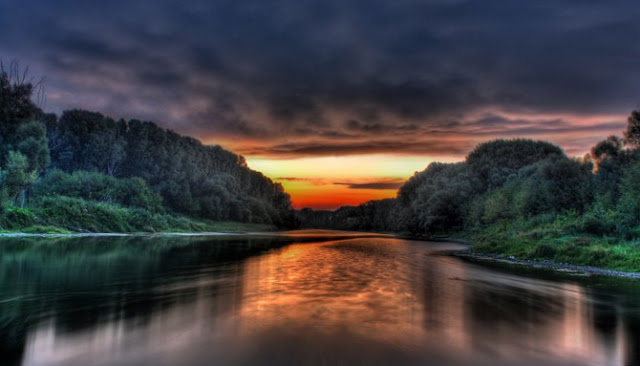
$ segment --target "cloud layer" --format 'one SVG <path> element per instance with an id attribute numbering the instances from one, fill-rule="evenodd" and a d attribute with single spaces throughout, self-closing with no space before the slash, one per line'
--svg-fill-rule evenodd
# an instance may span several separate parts
<path id="1" fill-rule="evenodd" d="M 563 145 L 571 154 L 585 151 L 595 140 L 622 129 L 629 110 L 640 106 L 640 49 L 636 47 L 640 14 L 636 0 L 590 1 L 566 0 L 542 0 L 533 2 L 454 0 L 382 0 L 268 1 L 194 0 L 187 3 L 167 0 L 106 2 L 7 0 L 0 3 L 0 58 L 16 58 L 47 78 L 48 109 L 86 108 L 112 115 L 153 120 L 164 126 L 196 136 L 207 142 L 220 142 L 245 154 L 281 157 L 383 153 L 462 156 L 478 142 L 497 137 L 527 136 L 550 139 Z"/>

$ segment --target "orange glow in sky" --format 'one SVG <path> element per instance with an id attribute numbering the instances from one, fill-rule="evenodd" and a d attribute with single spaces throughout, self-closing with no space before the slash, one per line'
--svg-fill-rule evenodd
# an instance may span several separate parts
<path id="1" fill-rule="evenodd" d="M 397 187 L 387 188 L 383 185 L 398 185 L 416 172 L 425 169 L 427 165 L 436 159 L 425 157 L 384 155 L 379 154 L 334 157 L 310 157 L 284 160 L 271 158 L 247 157 L 247 162 L 250 168 L 260 171 L 272 179 L 282 184 L 287 192 L 291 195 L 293 205 L 297 209 L 308 207 L 316 209 L 333 209 L 345 205 L 356 205 L 368 201 L 396 197 Z M 382 184 L 382 187 L 372 188 L 361 187 L 368 184 L 373 185 Z M 441 158 L 437 161 L 455 161 L 455 159 Z"/>
<path id="2" fill-rule="evenodd" d="M 436 151 L 431 155 L 376 153 L 336 156 L 304 156 L 294 157 L 245 155 L 249 167 L 261 172 L 273 180 L 280 183 L 290 195 L 295 208 L 334 209 L 344 205 L 357 205 L 368 201 L 395 197 L 400 184 L 412 176 L 415 172 L 424 170 L 431 162 L 452 162 L 464 160 L 466 153 L 462 153 L 456 156 L 448 155 L 438 155 Z M 568 122 L 567 126 L 551 124 L 533 131 L 517 131 L 526 133 L 509 134 L 509 129 L 502 127 L 490 128 L 486 126 L 463 129 L 452 131 L 450 135 L 430 137 L 440 141 L 450 141 L 450 145 L 465 144 L 459 151 L 471 149 L 481 143 L 498 138 L 511 138 L 522 137 L 549 141 L 562 147 L 569 156 L 582 157 L 596 143 L 611 134 L 620 134 L 625 125 L 623 116 L 603 116 L 594 117 L 558 116 Z M 620 121 L 594 130 L 590 126 L 598 125 L 598 121 Z M 232 151 L 242 151 L 243 144 L 237 142 L 230 147 Z M 541 116 L 549 119 L 554 116 Z M 519 116 L 508 116 L 515 119 Z"/>

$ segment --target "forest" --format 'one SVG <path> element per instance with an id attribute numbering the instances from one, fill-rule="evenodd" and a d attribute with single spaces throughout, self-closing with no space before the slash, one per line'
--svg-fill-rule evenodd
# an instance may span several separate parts
<path id="1" fill-rule="evenodd" d="M 640 111 L 633 111 L 628 118 L 627 128 L 622 137 L 610 136 L 598 143 L 583 158 L 569 158 L 560 147 L 547 142 L 524 139 L 496 140 L 481 144 L 471 151 L 462 163 L 432 163 L 423 171 L 415 173 L 399 190 L 396 198 L 364 203 L 356 207 L 349 206 L 330 211 L 301 210 L 297 213 L 303 227 L 403 233 L 407 235 L 434 238 L 455 238 L 471 242 L 473 251 L 525 259 L 545 259 L 626 270 L 640 270 L 640 196 Z"/>
<path id="2" fill-rule="evenodd" d="M 610 136 L 598 143 L 583 158 L 571 158 L 559 147 L 548 142 L 525 139 L 495 140 L 479 145 L 459 163 L 433 163 L 404 183 L 395 198 L 342 207 L 334 211 L 293 210 L 289 196 L 281 185 L 248 167 L 243 157 L 217 146 L 206 146 L 194 138 L 183 136 L 147 121 L 116 119 L 94 112 L 79 110 L 64 111 L 60 116 L 44 113 L 32 99 L 36 87 L 14 66 L 0 72 L 0 232 L 123 232 L 264 230 L 299 227 L 400 233 L 414 237 L 461 239 L 473 243 L 473 251 L 526 259 L 547 259 L 626 270 L 640 270 L 640 149 L 640 111 L 632 111 L 622 137 Z"/>
<path id="3" fill-rule="evenodd" d="M 7 231 L 107 231 L 112 232 L 225 229 L 233 226 L 219 224 L 226 222 L 254 224 L 240 227 L 255 228 L 291 227 L 295 222 L 289 196 L 280 185 L 248 167 L 243 157 L 217 146 L 206 146 L 194 138 L 183 136 L 147 121 L 114 119 L 95 112 L 80 110 L 64 111 L 61 116 L 44 113 L 34 101 L 33 95 L 37 85 L 31 82 L 15 63 L 8 70 L 2 69 L 0 78 L 0 229 Z"/>

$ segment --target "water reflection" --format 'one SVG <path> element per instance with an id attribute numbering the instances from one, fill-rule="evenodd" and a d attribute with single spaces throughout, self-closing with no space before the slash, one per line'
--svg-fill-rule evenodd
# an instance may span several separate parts
<path id="1" fill-rule="evenodd" d="M 413 242 L 390 238 L 332 238 L 313 232 L 313 240 L 303 235 L 257 238 L 108 239 L 40 241 L 10 240 L 0 244 L 0 363 L 31 365 L 304 365 L 387 365 L 461 365 L 539 364 L 544 365 L 632 365 L 638 363 L 639 289 L 636 283 L 614 284 L 570 279 L 527 277 L 477 266 L 437 253 L 453 248 L 454 244 Z"/>

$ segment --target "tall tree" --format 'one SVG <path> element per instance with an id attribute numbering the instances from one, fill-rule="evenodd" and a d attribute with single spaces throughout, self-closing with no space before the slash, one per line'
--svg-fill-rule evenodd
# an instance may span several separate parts
<path id="1" fill-rule="evenodd" d="M 9 196 L 11 198 L 17 203 L 19 198 L 21 207 L 24 207 L 25 195 L 26 188 L 35 181 L 36 177 L 35 171 L 29 170 L 29 162 L 26 156 L 17 151 L 10 151 L 8 154 L 6 169 L 2 171 L 2 186 Z"/>
<path id="2" fill-rule="evenodd" d="M 21 72 L 18 64 L 14 62 L 10 63 L 7 69 L 0 61 L 0 162 L 5 162 L 7 155 L 10 150 L 15 149 L 15 135 L 19 125 L 34 119 L 40 111 L 38 107 L 32 102 L 31 98 L 34 88 L 28 77 L 28 67 Z"/>
<path id="3" fill-rule="evenodd" d="M 46 129 L 45 125 L 39 122 L 32 121 L 30 122 L 21 124 L 17 129 L 15 138 L 17 150 L 27 158 L 28 162 L 28 169 L 38 174 L 46 167 L 49 165 L 50 159 Z"/>
<path id="4" fill-rule="evenodd" d="M 624 140 L 624 144 L 636 149 L 640 147 L 640 110 L 634 110 L 628 118 L 627 123 L 627 128 L 624 134 L 625 139 Z"/>

